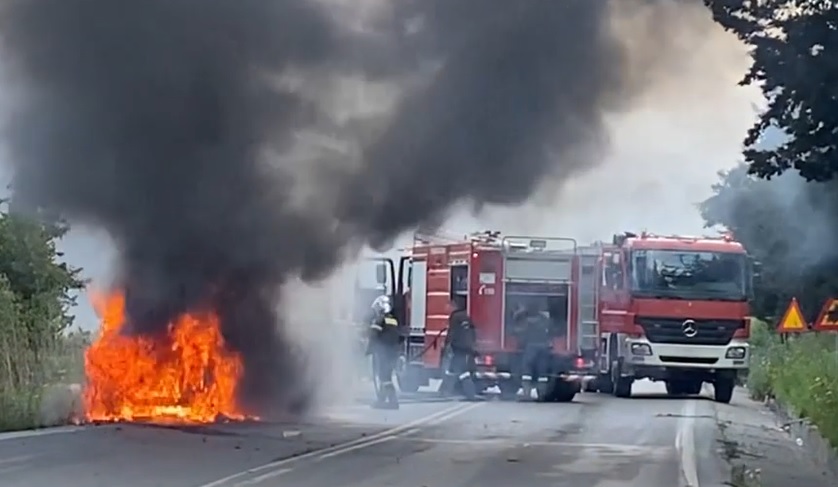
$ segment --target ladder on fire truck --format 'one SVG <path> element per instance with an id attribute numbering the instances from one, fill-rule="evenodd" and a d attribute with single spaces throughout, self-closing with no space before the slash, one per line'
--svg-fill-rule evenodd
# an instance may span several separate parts
<path id="1" fill-rule="evenodd" d="M 592 246 L 581 247 L 577 250 L 580 264 L 578 285 L 579 325 L 579 349 L 584 350 L 597 350 L 601 348 L 599 343 L 600 337 L 598 309 L 599 275 L 596 270 L 596 266 L 600 253 L 600 248 L 596 245 Z"/>
<path id="2" fill-rule="evenodd" d="M 416 231 L 413 236 L 414 244 L 437 245 L 444 245 L 457 243 L 465 241 L 466 237 L 446 230 L 438 230 L 434 231 Z"/>

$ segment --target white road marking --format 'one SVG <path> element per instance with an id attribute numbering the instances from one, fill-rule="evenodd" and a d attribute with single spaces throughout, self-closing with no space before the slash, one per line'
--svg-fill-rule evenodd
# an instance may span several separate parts
<path id="1" fill-rule="evenodd" d="M 628 454 L 671 454 L 672 446 L 637 445 L 598 443 L 586 443 L 543 441 L 529 441 L 511 438 L 467 439 L 457 439 L 410 437 L 401 437 L 400 441 L 427 443 L 472 445 L 477 444 L 495 444 L 503 446 L 513 445 L 524 448 L 529 447 L 551 447 L 610 451 Z"/>
<path id="2" fill-rule="evenodd" d="M 364 442 L 349 446 L 345 448 L 332 451 L 321 455 L 315 460 L 320 461 L 354 451 L 366 448 L 378 444 L 387 442 L 398 438 L 398 435 L 389 435 L 384 437 L 378 438 L 371 441 Z"/>
<path id="3" fill-rule="evenodd" d="M 241 485 L 241 482 L 251 476 L 250 481 L 258 477 L 254 474 L 267 473 L 259 475 L 268 475 L 268 478 L 286 473 L 289 469 L 284 467 L 299 461 L 315 458 L 320 459 L 327 458 L 392 440 L 405 433 L 414 431 L 417 427 L 431 425 L 451 418 L 485 403 L 462 403 L 454 406 L 372 435 L 322 449 L 287 458 L 248 469 L 208 483 L 202 484 L 196 487 L 222 487 L 228 485 L 235 487 Z M 275 475 L 269 475 L 280 470 L 284 471 Z"/>
<path id="4" fill-rule="evenodd" d="M 317 458 L 320 460 L 329 458 L 353 451 L 358 450 L 381 443 L 395 439 L 401 436 L 406 436 L 420 431 L 420 428 L 413 427 L 393 433 L 381 438 L 374 439 L 373 441 L 365 442 L 342 449 L 322 454 Z M 480 403 L 473 403 L 463 407 L 449 411 L 443 411 L 444 414 L 432 416 L 428 421 L 422 422 L 421 426 L 425 427 L 440 424 L 445 421 L 454 417 L 462 414 L 482 404 Z"/>
<path id="5" fill-rule="evenodd" d="M 28 465 L 23 464 L 20 464 L 16 465 L 12 465 L 5 467 L 0 467 L 0 476 L 5 475 L 7 475 L 15 472 L 21 470 L 28 468 Z"/>
<path id="6" fill-rule="evenodd" d="M 278 477 L 293 470 L 292 468 L 283 468 L 285 469 L 280 469 L 245 480 L 235 483 L 233 487 L 244 487 L 258 484 L 264 481 L 269 479 Z"/>
<path id="7" fill-rule="evenodd" d="M 0 459 L 0 476 L 12 473 L 19 470 L 24 469 L 29 467 L 28 462 L 33 459 L 38 457 L 38 455 L 19 455 L 21 456 L 9 457 Z"/>
<path id="8" fill-rule="evenodd" d="M 0 459 L 0 467 L 8 464 L 25 462 L 32 459 L 36 458 L 36 455 L 20 455 L 22 456 L 10 457 Z"/>
<path id="9" fill-rule="evenodd" d="M 66 426 L 62 427 L 48 428 L 35 430 L 19 431 L 14 432 L 0 433 L 0 441 L 4 441 L 11 440 L 59 434 L 75 433 L 87 429 L 85 426 Z"/>
<path id="10" fill-rule="evenodd" d="M 678 429 L 675 441 L 675 446 L 679 456 L 682 487 L 700 487 L 698 476 L 694 432 L 695 434 L 695 418 L 697 406 L 696 400 L 690 399 L 684 402 L 681 415 L 678 422 Z"/>

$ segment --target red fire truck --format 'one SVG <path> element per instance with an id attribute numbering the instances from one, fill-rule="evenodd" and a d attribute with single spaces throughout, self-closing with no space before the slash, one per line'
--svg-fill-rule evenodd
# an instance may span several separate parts
<path id="1" fill-rule="evenodd" d="M 593 386 L 604 392 L 612 392 L 619 397 L 630 397 L 634 380 L 645 378 L 665 382 L 668 393 L 675 395 L 699 393 L 704 382 L 713 383 L 716 402 L 730 402 L 737 375 L 748 368 L 749 309 L 748 302 L 752 290 L 755 265 L 739 242 L 728 236 L 716 238 L 626 234 L 614 235 L 612 245 L 602 247 L 602 267 L 603 285 L 600 290 L 601 376 Z"/>
<path id="2" fill-rule="evenodd" d="M 518 374 L 520 355 L 512 333 L 511 316 L 518 305 L 535 304 L 547 309 L 554 326 L 553 358 L 550 377 L 538 389 L 540 400 L 570 401 L 583 386 L 588 391 L 610 392 L 619 397 L 630 397 L 633 381 L 645 378 L 664 382 L 672 395 L 698 394 L 704 381 L 714 385 L 716 401 L 729 402 L 737 374 L 748 369 L 749 298 L 752 287 L 753 264 L 741 244 L 726 235 L 718 238 L 623 234 L 614 236 L 612 242 L 579 247 L 573 239 L 503 236 L 496 232 L 486 232 L 459 239 L 419 236 L 410 252 L 399 260 L 379 259 L 378 282 L 387 282 L 399 320 L 410 324 L 410 336 L 398 380 L 403 391 L 414 391 L 441 375 L 444 338 L 447 332 L 448 304 L 455 295 L 461 297 L 477 327 L 479 352 L 478 389 L 498 386 L 503 397 L 514 397 L 520 386 Z"/>
<path id="3" fill-rule="evenodd" d="M 402 258 L 398 264 L 389 259 L 382 259 L 379 269 L 379 280 L 393 283 L 389 288 L 393 295 L 396 314 L 411 326 L 405 362 L 399 375 L 401 390 L 413 391 L 442 375 L 443 345 L 447 331 L 450 300 L 459 296 L 477 326 L 479 356 L 476 377 L 478 391 L 497 386 L 504 398 L 514 398 L 520 388 L 519 369 L 521 356 L 513 335 L 512 314 L 518 306 L 534 304 L 548 313 L 553 326 L 553 352 L 548 374 L 536 388 L 540 401 L 571 401 L 585 380 L 595 379 L 599 344 L 596 301 L 597 279 L 594 270 L 599 253 L 582 251 L 573 239 L 503 236 L 496 232 L 483 232 L 456 241 L 418 235 L 408 258 Z"/>

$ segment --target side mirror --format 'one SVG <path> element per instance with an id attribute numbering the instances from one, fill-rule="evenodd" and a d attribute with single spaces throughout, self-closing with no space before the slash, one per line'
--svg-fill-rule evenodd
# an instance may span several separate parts
<path id="1" fill-rule="evenodd" d="M 386 285 L 387 281 L 388 270 L 386 262 L 378 262 L 376 265 L 376 280 L 377 284 L 382 285 Z"/>

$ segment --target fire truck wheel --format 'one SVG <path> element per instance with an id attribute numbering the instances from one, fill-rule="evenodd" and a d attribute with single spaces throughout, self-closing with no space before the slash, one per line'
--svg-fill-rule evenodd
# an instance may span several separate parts
<path id="1" fill-rule="evenodd" d="M 621 373 L 622 364 L 620 359 L 612 364 L 612 381 L 614 385 L 613 393 L 616 397 L 623 398 L 631 398 L 633 382 L 633 377 L 622 377 L 622 371 Z"/>
<path id="2" fill-rule="evenodd" d="M 499 382 L 498 386 L 500 390 L 500 399 L 506 401 L 512 401 L 517 399 L 517 394 L 520 389 L 520 385 L 514 380 L 505 380 Z"/>
<path id="3" fill-rule="evenodd" d="M 614 387 L 614 396 L 621 398 L 627 398 L 631 397 L 632 393 L 633 380 L 634 379 L 630 378 L 620 377 Z"/>
<path id="4" fill-rule="evenodd" d="M 603 374 L 596 379 L 597 385 L 599 392 L 607 394 L 613 394 L 614 385 L 611 379 L 608 375 Z"/>
<path id="5" fill-rule="evenodd" d="M 685 387 L 686 389 L 685 393 L 689 395 L 696 395 L 701 393 L 703 382 L 699 380 L 690 380 L 685 383 Z"/>
<path id="6" fill-rule="evenodd" d="M 717 377 L 714 383 L 714 401 L 722 403 L 730 403 L 735 385 L 734 379 L 726 377 Z"/>
<path id="7" fill-rule="evenodd" d="M 537 402 L 549 402 L 553 400 L 552 398 L 555 390 L 554 383 L 553 381 L 549 382 L 539 382 L 534 388 L 536 392 L 536 398 Z"/>
<path id="8" fill-rule="evenodd" d="M 581 388 L 578 383 L 560 380 L 556 380 L 553 385 L 549 400 L 553 402 L 571 402 L 574 398 Z"/>
<path id="9" fill-rule="evenodd" d="M 409 393 L 417 393 L 420 387 L 418 381 L 411 377 L 408 372 L 403 375 L 398 376 L 399 391 Z"/>

